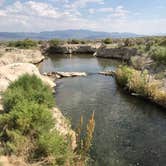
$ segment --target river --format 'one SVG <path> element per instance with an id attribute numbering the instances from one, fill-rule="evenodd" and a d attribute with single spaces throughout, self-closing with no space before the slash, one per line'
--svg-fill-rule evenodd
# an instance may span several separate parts
<path id="1" fill-rule="evenodd" d="M 161 108 L 145 100 L 132 96 L 131 96 L 124 92 L 118 87 L 114 78 L 110 76 L 105 76 L 97 74 L 99 71 L 110 70 L 114 70 L 121 63 L 115 60 L 96 58 L 90 55 L 78 55 L 70 56 L 56 55 L 45 60 L 40 67 L 40 72 L 59 71 L 69 71 L 86 72 L 90 74 L 86 77 L 65 78 L 57 81 L 56 94 L 56 103 L 66 117 L 67 117 L 71 120 L 72 126 L 75 129 L 78 123 L 80 116 L 82 115 L 86 123 L 93 111 L 95 112 L 95 123 L 96 123 L 92 148 L 91 147 L 90 156 L 94 161 L 92 165 L 97 166 L 166 166 L 166 112 Z"/>

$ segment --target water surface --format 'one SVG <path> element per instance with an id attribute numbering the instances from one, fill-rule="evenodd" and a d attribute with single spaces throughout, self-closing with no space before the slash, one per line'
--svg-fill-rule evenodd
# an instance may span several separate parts
<path id="1" fill-rule="evenodd" d="M 42 73 L 45 72 L 59 71 L 66 72 L 81 72 L 94 73 L 99 72 L 105 70 L 114 70 L 117 65 L 121 63 L 119 61 L 102 58 L 98 59 L 91 55 L 82 54 L 80 55 L 72 55 L 74 56 L 68 55 L 54 55 L 47 58 L 40 66 L 40 70 Z"/>
<path id="2" fill-rule="evenodd" d="M 94 136 L 93 145 L 90 153 L 92 158 L 94 159 L 93 165 L 96 166 L 166 166 L 166 112 L 161 108 L 147 101 L 133 97 L 121 91 L 117 86 L 114 78 L 95 74 L 96 75 L 90 75 L 86 77 L 66 78 L 57 81 L 56 96 L 56 102 L 58 106 L 67 117 L 71 120 L 74 129 L 77 125 L 80 117 L 82 114 L 86 122 L 94 110 L 95 113 L 95 118 L 96 126 Z M 118 63 L 112 60 L 102 59 L 96 59 L 95 57 L 81 56 L 83 57 L 76 56 L 68 58 L 63 57 L 61 58 L 49 58 L 43 65 L 41 69 L 43 72 L 55 70 L 64 71 L 87 71 L 91 73 L 107 69 L 115 69 Z"/>

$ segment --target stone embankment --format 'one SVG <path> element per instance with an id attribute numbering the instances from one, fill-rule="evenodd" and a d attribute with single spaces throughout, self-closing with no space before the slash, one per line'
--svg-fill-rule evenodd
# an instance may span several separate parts
<path id="1" fill-rule="evenodd" d="M 92 54 L 96 52 L 97 50 L 101 45 L 102 44 L 62 44 L 64 45 L 50 46 L 48 48 L 44 48 L 44 49 L 43 53 L 44 52 L 47 54 Z"/>
<path id="2" fill-rule="evenodd" d="M 113 44 L 107 45 L 99 43 L 95 44 L 64 44 L 55 46 L 51 46 L 47 45 L 47 47 L 43 48 L 43 52 L 49 55 L 50 54 L 91 54 L 97 57 L 106 58 L 113 58 L 127 61 L 131 59 L 130 58 L 137 55 L 138 56 L 140 55 L 136 48 L 122 47 L 118 47 L 117 45 Z"/>
<path id="3" fill-rule="evenodd" d="M 93 54 L 97 57 L 108 58 L 120 59 L 121 60 L 129 61 L 131 57 L 138 55 L 140 54 L 138 53 L 137 49 L 133 48 L 123 47 L 114 47 L 107 45 L 109 46 L 102 46 L 98 49 L 97 50 L 95 54 Z"/>
<path id="4" fill-rule="evenodd" d="M 139 54 L 137 50 L 138 49 L 132 48 L 121 47 L 119 48 L 114 48 L 107 46 L 103 46 L 101 47 L 96 51 L 95 55 L 96 57 L 109 58 L 119 59 L 122 60 L 129 61 L 131 57 L 135 56 Z"/>
<path id="5" fill-rule="evenodd" d="M 0 66 L 9 64 L 22 62 L 23 63 L 31 63 L 36 64 L 44 60 L 44 56 L 42 55 L 40 50 L 32 49 L 25 49 L 9 48 L 0 48 Z"/>

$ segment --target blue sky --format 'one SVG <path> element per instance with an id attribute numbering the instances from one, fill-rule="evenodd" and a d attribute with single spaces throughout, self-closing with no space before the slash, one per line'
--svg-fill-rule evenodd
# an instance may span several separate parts
<path id="1" fill-rule="evenodd" d="M 18 1 L 10 0 L 0 0 L 0 31 L 5 31 L 14 32 L 25 31 L 37 32 L 49 30 L 72 29 L 87 29 L 100 31 L 115 32 L 132 32 L 142 34 L 149 34 L 166 33 L 166 0 L 29 0 L 16 0 Z"/>

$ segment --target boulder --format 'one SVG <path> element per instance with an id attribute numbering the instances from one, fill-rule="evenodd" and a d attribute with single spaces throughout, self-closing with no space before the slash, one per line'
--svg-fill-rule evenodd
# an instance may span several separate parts
<path id="1" fill-rule="evenodd" d="M 82 76 L 86 76 L 88 75 L 84 72 L 51 72 L 47 73 L 43 73 L 43 75 L 45 75 L 53 79 L 59 79 L 63 77 L 77 77 Z"/>
<path id="2" fill-rule="evenodd" d="M 1 49 L 0 63 L 0 67 L 1 66 L 13 63 L 31 63 L 36 64 L 42 61 L 43 59 L 44 61 L 44 57 L 39 50 L 23 49 L 10 48 L 9 50 L 9 48 L 2 51 Z"/>
<path id="3" fill-rule="evenodd" d="M 114 76 L 115 75 L 115 71 L 101 71 L 103 72 L 99 72 L 98 74 L 108 76 Z"/>
<path id="4" fill-rule="evenodd" d="M 73 77 L 82 76 L 86 76 L 88 75 L 84 72 L 57 72 L 55 73 L 61 77 Z"/>

